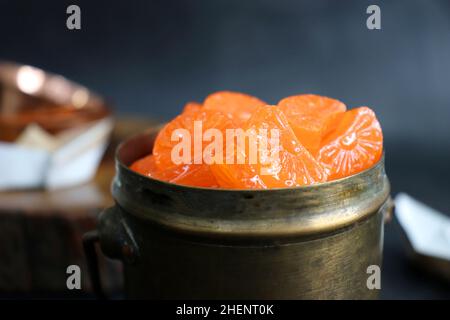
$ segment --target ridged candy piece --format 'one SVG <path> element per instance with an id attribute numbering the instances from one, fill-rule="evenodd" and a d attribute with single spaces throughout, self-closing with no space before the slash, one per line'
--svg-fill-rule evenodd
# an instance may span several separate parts
<path id="1" fill-rule="evenodd" d="M 199 111 L 202 107 L 202 105 L 200 103 L 196 102 L 189 102 L 184 106 L 182 114 L 183 113 L 186 114 L 192 113 L 193 114 Z"/>
<path id="2" fill-rule="evenodd" d="M 242 126 L 251 116 L 255 111 L 257 107 L 266 105 L 266 103 L 255 97 L 246 94 L 228 91 L 222 91 L 211 94 L 204 100 L 203 109 L 219 111 L 228 116 L 238 126 Z"/>
<path id="3" fill-rule="evenodd" d="M 225 130 L 234 126 L 230 119 L 221 113 L 213 110 L 205 110 L 201 108 L 198 110 L 187 110 L 168 123 L 159 133 L 155 141 L 153 152 L 155 159 L 155 164 L 160 171 L 171 169 L 180 174 L 185 184 L 196 186 L 215 186 L 217 185 L 208 165 L 204 161 L 203 154 L 206 154 L 205 147 L 211 143 L 211 141 L 203 141 L 202 134 L 209 129 L 217 129 L 225 135 Z M 182 141 L 183 137 L 191 142 L 191 148 L 190 163 L 186 164 L 175 164 L 172 158 L 172 151 L 174 147 Z M 202 123 L 202 129 L 197 136 L 194 133 L 194 125 L 196 121 Z M 175 136 L 179 138 L 179 140 L 172 141 L 172 135 L 176 129 L 186 129 L 185 133 L 180 133 Z M 200 139 L 201 154 L 195 152 L 195 139 Z M 176 180 L 172 179 L 173 182 L 181 183 L 180 180 Z"/>
<path id="4" fill-rule="evenodd" d="M 245 155 L 245 164 L 232 164 L 212 165 L 211 169 L 219 185 L 224 188 L 243 189 L 259 189 L 278 188 L 308 185 L 326 181 L 326 174 L 321 166 L 298 140 L 289 125 L 288 121 L 282 111 L 276 106 L 260 106 L 255 111 L 252 116 L 248 121 L 244 130 L 251 130 L 247 140 L 245 150 L 239 148 L 237 152 Z M 257 163 L 249 163 L 249 141 L 257 141 L 258 151 Z M 259 157 L 264 141 L 268 147 L 269 163 L 261 163 L 262 158 Z M 279 141 L 278 145 L 270 143 L 271 135 L 270 129 L 278 130 L 279 136 Z M 267 129 L 267 135 L 261 134 L 260 129 Z M 278 152 L 278 159 L 276 156 Z"/>
<path id="5" fill-rule="evenodd" d="M 329 124 L 332 128 L 322 141 L 322 146 L 319 152 L 318 160 L 323 166 L 327 172 L 329 181 L 352 175 L 369 168 L 379 161 L 383 150 L 383 137 L 380 125 L 373 111 L 367 107 L 360 107 L 341 114 L 334 119 L 334 123 Z"/>
<path id="6" fill-rule="evenodd" d="M 153 155 L 149 155 L 136 161 L 130 166 L 130 169 L 145 176 L 151 177 L 160 180 L 169 181 L 177 176 L 168 171 L 164 172 L 160 171 L 156 165 L 155 159 Z"/>
<path id="7" fill-rule="evenodd" d="M 315 156 L 316 156 L 320 148 L 320 144 L 322 137 L 325 133 L 327 124 L 333 116 L 346 111 L 346 105 L 337 100 L 322 96 L 309 94 L 305 94 L 288 97 L 281 100 L 278 105 L 288 119 L 291 126 L 299 141 Z"/>
<path id="8" fill-rule="evenodd" d="M 156 164 L 154 155 L 149 155 L 134 162 L 130 167 L 134 171 L 148 177 L 151 177 L 155 179 L 178 184 L 183 185 L 206 187 L 219 187 L 214 177 L 210 173 L 208 167 L 200 165 L 185 165 L 168 168 L 164 170 L 159 170 Z"/>

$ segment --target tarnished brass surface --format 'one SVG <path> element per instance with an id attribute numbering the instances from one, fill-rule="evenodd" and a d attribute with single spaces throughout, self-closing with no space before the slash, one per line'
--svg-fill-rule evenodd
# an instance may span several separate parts
<path id="1" fill-rule="evenodd" d="M 99 227 L 101 247 L 106 255 L 125 261 L 125 282 L 127 295 L 136 298 L 189 298 L 306 299 L 375 298 L 378 290 L 369 290 L 366 285 L 368 265 L 381 265 L 384 215 L 390 211 L 389 184 L 384 171 L 383 159 L 370 169 L 348 178 L 308 187 L 268 190 L 218 190 L 180 186 L 143 177 L 128 169 L 128 164 L 151 151 L 155 133 L 150 132 L 133 138 L 119 146 L 116 156 L 116 176 L 112 190 L 118 205 L 101 215 Z"/>
<path id="2" fill-rule="evenodd" d="M 378 290 L 369 290 L 365 284 L 369 275 L 366 272 L 368 265 L 381 265 L 383 231 L 382 214 L 378 213 L 352 227 L 335 234 L 307 241 L 298 240 L 287 243 L 278 243 L 276 238 L 269 241 L 249 242 L 242 241 L 236 244 L 225 244 L 219 241 L 213 243 L 189 238 L 178 237 L 174 234 L 162 232 L 133 218 L 128 222 L 136 238 L 141 256 L 139 262 L 125 265 L 125 282 L 127 295 L 132 298 L 183 299 L 336 299 L 370 299 L 377 298 Z"/>

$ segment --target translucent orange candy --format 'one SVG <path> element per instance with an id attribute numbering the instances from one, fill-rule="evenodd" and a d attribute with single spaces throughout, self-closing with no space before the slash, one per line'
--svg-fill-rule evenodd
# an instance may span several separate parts
<path id="1" fill-rule="evenodd" d="M 161 170 L 157 167 L 154 155 L 150 155 L 134 162 L 130 168 L 136 172 L 146 176 L 160 180 L 183 185 L 187 185 L 205 187 L 217 187 L 219 186 L 214 178 L 211 174 L 208 167 L 203 165 L 183 165 L 171 167 Z"/>
<path id="2" fill-rule="evenodd" d="M 178 116 L 168 123 L 159 133 L 155 141 L 153 149 L 154 161 L 155 166 L 162 174 L 163 180 L 186 185 L 209 187 L 218 186 L 212 174 L 208 165 L 204 163 L 203 155 L 205 147 L 210 143 L 201 140 L 203 132 L 209 129 L 217 129 L 224 133 L 226 129 L 234 126 L 229 118 L 220 112 L 211 110 L 206 110 L 195 104 L 188 104 L 182 114 Z M 175 164 L 172 153 L 175 147 L 183 139 L 189 140 L 191 154 L 188 156 L 190 163 Z M 194 134 L 195 122 L 200 123 L 202 131 L 198 133 L 197 137 L 200 142 L 199 147 L 196 154 L 195 132 Z M 154 172 L 155 177 L 159 174 Z M 176 177 L 171 177 L 173 173 Z"/>
<path id="3" fill-rule="evenodd" d="M 200 103 L 194 102 L 188 102 L 185 106 L 183 110 L 183 113 L 186 114 L 193 114 L 201 109 L 202 105 Z"/>
<path id="4" fill-rule="evenodd" d="M 263 189 L 302 186 L 330 181 L 351 175 L 369 168 L 379 161 L 383 150 L 383 138 L 381 128 L 373 111 L 366 106 L 346 111 L 346 106 L 340 101 L 316 95 L 299 95 L 282 99 L 277 106 L 271 106 L 252 96 L 234 92 L 223 91 L 212 94 L 201 104 L 194 102 L 187 103 L 182 113 L 167 124 L 159 133 L 155 141 L 152 155 L 146 156 L 132 164 L 131 169 L 143 175 L 168 182 L 191 186 L 239 189 Z M 218 150 L 212 150 L 208 147 L 212 140 L 203 140 L 203 134 L 209 129 L 217 129 L 223 140 L 222 150 L 223 158 L 217 162 L 205 161 L 214 159 Z M 178 164 L 174 160 L 174 155 L 183 158 L 185 153 L 177 150 L 177 145 L 185 139 L 189 142 L 188 160 Z M 240 145 L 235 135 L 230 149 L 227 129 L 236 129 L 244 134 L 244 144 Z M 201 123 L 201 132 L 197 132 L 199 123 Z"/>
<path id="5" fill-rule="evenodd" d="M 236 92 L 224 91 L 220 91 L 222 92 L 217 92 L 210 95 L 205 99 L 203 108 L 206 110 L 212 110 L 219 111 L 223 113 L 229 117 L 238 126 L 243 125 L 251 116 L 255 111 L 258 106 L 262 106 L 266 105 L 266 103 L 255 97 L 245 94 Z"/>
<path id="6" fill-rule="evenodd" d="M 237 150 L 245 154 L 246 159 L 245 164 L 216 164 L 211 166 L 213 172 L 219 185 L 226 188 L 243 189 L 278 188 L 300 186 L 326 181 L 326 175 L 323 169 L 298 140 L 289 125 L 286 117 L 277 106 L 259 106 L 245 125 L 244 130 L 249 130 L 244 150 Z M 251 145 L 256 146 L 258 156 L 262 154 L 262 146 L 267 146 L 267 155 L 268 163 L 264 163 L 260 157 L 256 162 L 249 159 L 249 149 Z M 279 139 L 278 143 L 269 143 L 272 138 L 270 129 L 278 130 Z M 266 129 L 268 134 L 261 134 L 260 129 Z"/>
<path id="7" fill-rule="evenodd" d="M 325 133 L 328 122 L 332 120 L 333 116 L 346 111 L 346 106 L 340 101 L 326 97 L 309 94 L 288 97 L 281 100 L 278 105 L 287 117 L 291 126 L 299 141 L 315 156 L 319 150 L 322 137 Z"/>
<path id="8" fill-rule="evenodd" d="M 367 107 L 360 107 L 341 114 L 334 119 L 334 123 L 329 124 L 333 129 L 323 138 L 318 156 L 318 160 L 328 173 L 328 180 L 334 180 L 354 174 L 369 168 L 379 160 L 382 154 L 383 146 L 383 137 L 381 127 L 373 111 Z"/>
<path id="9" fill-rule="evenodd" d="M 154 155 L 149 155 L 136 161 L 132 164 L 130 168 L 136 172 L 140 173 L 140 174 L 160 180 L 164 180 L 169 181 L 174 178 L 176 178 L 176 172 L 172 171 L 163 171 L 159 170 L 156 164 Z"/>

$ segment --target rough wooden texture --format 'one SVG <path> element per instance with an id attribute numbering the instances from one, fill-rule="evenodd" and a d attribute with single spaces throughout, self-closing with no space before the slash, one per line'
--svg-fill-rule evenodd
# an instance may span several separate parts
<path id="1" fill-rule="evenodd" d="M 127 136 L 138 132 L 153 125 L 153 121 L 128 118 L 117 122 L 113 135 L 111 145 L 107 152 L 94 180 L 86 184 L 68 189 L 51 192 L 42 190 L 0 192 L 0 294 L 38 292 L 42 293 L 61 292 L 67 291 L 66 282 L 67 277 L 66 268 L 70 265 L 79 265 L 82 273 L 82 286 L 83 292 L 90 292 L 90 285 L 81 240 L 84 233 L 95 228 L 97 216 L 102 209 L 113 204 L 109 189 L 114 173 L 113 151 L 119 142 Z M 107 291 L 114 291 L 122 287 L 120 264 L 104 258 L 99 253 L 102 281 Z"/>

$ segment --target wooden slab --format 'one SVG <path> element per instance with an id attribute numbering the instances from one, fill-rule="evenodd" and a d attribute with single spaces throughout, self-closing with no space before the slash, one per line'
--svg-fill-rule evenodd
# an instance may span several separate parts
<path id="1" fill-rule="evenodd" d="M 114 162 L 113 158 L 114 150 L 118 143 L 130 135 L 137 133 L 155 125 L 155 121 L 147 119 L 125 118 L 117 121 L 113 134 L 111 144 L 107 151 L 94 180 L 86 184 L 72 188 L 55 191 L 37 190 L 0 192 L 0 293 L 59 292 L 67 291 L 66 282 L 67 277 L 66 270 L 69 265 L 79 265 L 82 271 L 82 287 L 84 292 L 90 292 L 90 285 L 81 240 L 84 233 L 95 228 L 96 218 L 101 210 L 113 204 L 109 189 L 114 173 Z M 106 259 L 99 253 L 102 279 L 106 291 L 114 292 L 121 288 L 121 277 L 120 264 Z"/>

